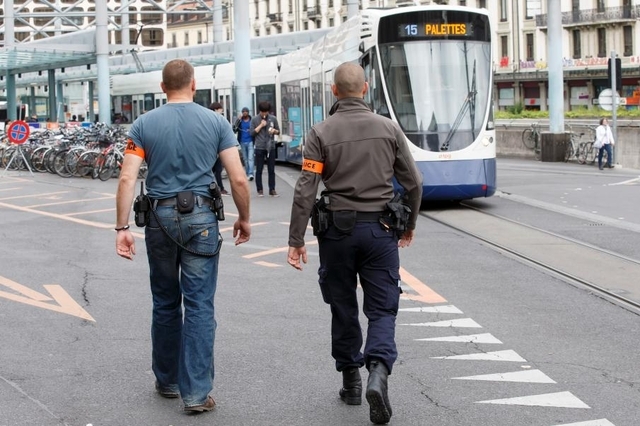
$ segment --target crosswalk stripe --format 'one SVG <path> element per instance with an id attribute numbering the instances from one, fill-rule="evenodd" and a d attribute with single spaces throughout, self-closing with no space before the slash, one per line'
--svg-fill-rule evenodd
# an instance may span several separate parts
<path id="1" fill-rule="evenodd" d="M 557 383 L 541 371 L 536 369 L 537 370 L 518 371 L 514 372 L 491 374 L 480 375 L 452 378 L 458 380 L 471 380 L 486 381 L 509 382 L 534 383 Z"/>
<path id="2" fill-rule="evenodd" d="M 566 391 L 562 392 L 536 395 L 526 396 L 511 398 L 493 400 L 481 401 L 475 403 L 489 404 L 510 405 L 537 406 L 567 408 L 582 408 L 589 409 L 590 407 L 572 394 L 571 392 Z"/>
<path id="3" fill-rule="evenodd" d="M 595 420 L 582 422 L 567 424 L 565 424 L 563 422 L 562 426 L 615 426 L 615 425 L 606 419 L 597 419 L 599 420 Z M 556 425 L 559 426 L 561 425 Z"/>
<path id="4" fill-rule="evenodd" d="M 510 350 L 504 350 L 502 351 L 498 351 L 479 353 L 460 355 L 437 357 L 431 357 L 431 359 L 465 360 L 474 360 L 497 361 L 520 362 L 528 362 L 515 352 L 516 351 Z"/>
<path id="5" fill-rule="evenodd" d="M 461 319 L 457 319 L 441 321 L 434 322 L 420 323 L 411 323 L 399 324 L 402 325 L 416 326 L 433 327 L 449 327 L 472 328 L 481 328 L 483 327 L 470 318 L 463 318 Z"/>
<path id="6" fill-rule="evenodd" d="M 419 307 L 407 308 L 403 308 L 399 309 L 399 312 L 414 312 L 435 313 L 443 313 L 460 314 L 464 313 L 456 307 L 452 305 L 443 305 L 441 306 Z"/>
<path id="7" fill-rule="evenodd" d="M 502 344 L 502 342 L 489 333 L 485 333 L 483 334 L 466 335 L 456 336 L 451 336 L 430 338 L 413 339 L 416 341 L 434 341 L 447 342 L 470 343 L 493 344 Z"/>

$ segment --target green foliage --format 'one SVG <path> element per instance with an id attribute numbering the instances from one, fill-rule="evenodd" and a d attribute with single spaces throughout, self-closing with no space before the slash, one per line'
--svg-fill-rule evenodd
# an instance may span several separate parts
<path id="1" fill-rule="evenodd" d="M 514 105 L 506 110 L 494 111 L 495 118 L 503 120 L 510 119 L 544 119 L 549 118 L 549 111 L 539 111 L 522 109 L 522 105 Z M 569 111 L 565 111 L 565 118 L 572 119 L 598 119 L 604 117 L 611 119 L 612 114 L 610 111 L 606 111 L 598 107 L 580 107 Z M 617 112 L 617 118 L 633 119 L 640 118 L 640 109 L 627 109 L 621 106 Z"/>

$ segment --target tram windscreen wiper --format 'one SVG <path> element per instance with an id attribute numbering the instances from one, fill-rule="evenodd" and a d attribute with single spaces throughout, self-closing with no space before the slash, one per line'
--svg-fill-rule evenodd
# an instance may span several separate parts
<path id="1" fill-rule="evenodd" d="M 474 124 L 475 120 L 476 96 L 477 95 L 476 78 L 476 62 L 474 61 L 472 80 L 471 88 L 467 95 L 445 140 L 440 149 L 442 151 L 448 151 L 450 144 L 450 142 L 460 125 L 467 111 L 470 110 L 472 140 L 475 140 L 475 128 Z"/>

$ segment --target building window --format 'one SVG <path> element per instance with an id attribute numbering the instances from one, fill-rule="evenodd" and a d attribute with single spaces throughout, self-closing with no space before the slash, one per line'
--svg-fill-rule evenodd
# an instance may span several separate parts
<path id="1" fill-rule="evenodd" d="M 197 44 L 202 44 L 203 40 L 202 33 L 202 31 L 198 31 L 197 34 Z"/>
<path id="2" fill-rule="evenodd" d="M 177 47 L 177 35 L 176 33 L 172 33 L 172 40 L 171 47 Z"/>
<path id="3" fill-rule="evenodd" d="M 628 25 L 630 26 L 624 26 L 623 28 L 624 56 L 632 56 L 633 54 L 633 35 L 632 26 Z"/>
<path id="4" fill-rule="evenodd" d="M 530 33 L 526 33 L 526 60 L 529 61 L 533 61 L 534 59 L 534 34 Z"/>
<path id="5" fill-rule="evenodd" d="M 507 0 L 500 0 L 500 21 L 505 22 L 503 21 L 507 21 L 508 12 L 507 7 Z"/>
<path id="6" fill-rule="evenodd" d="M 572 0 L 572 12 L 578 12 L 580 9 L 580 0 Z"/>
<path id="7" fill-rule="evenodd" d="M 597 11 L 598 13 L 602 13 L 605 12 L 605 0 L 597 0 Z"/>
<path id="8" fill-rule="evenodd" d="M 607 56 L 606 47 L 606 29 L 604 28 L 598 28 L 597 32 L 598 42 L 598 57 L 605 57 Z"/>
<path id="9" fill-rule="evenodd" d="M 581 58 L 581 34 L 580 30 L 573 30 L 572 34 L 573 44 L 573 58 L 576 59 Z"/>
<path id="10" fill-rule="evenodd" d="M 501 57 L 507 57 L 509 56 L 508 47 L 508 36 L 502 36 L 500 37 L 501 45 Z"/>
<path id="11" fill-rule="evenodd" d="M 525 0 L 525 15 L 526 19 L 532 19 L 536 17 L 534 16 L 541 14 L 542 12 L 542 6 L 541 4 L 542 0 Z"/>
<path id="12" fill-rule="evenodd" d="M 462 6 L 466 6 L 466 0 L 459 0 L 459 5 Z"/>
<path id="13" fill-rule="evenodd" d="M 189 34 L 190 33 L 186 32 L 184 34 L 184 41 L 183 45 L 185 46 L 189 46 Z"/>
<path id="14" fill-rule="evenodd" d="M 485 8 L 486 10 L 486 0 L 479 0 L 478 3 L 478 8 Z"/>

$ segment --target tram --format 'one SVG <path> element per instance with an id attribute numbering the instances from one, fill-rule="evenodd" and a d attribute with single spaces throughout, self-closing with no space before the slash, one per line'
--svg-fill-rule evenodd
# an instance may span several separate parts
<path id="1" fill-rule="evenodd" d="M 278 160 L 301 164 L 305 136 L 311 127 L 326 118 L 335 99 L 331 92 L 334 68 L 346 61 L 357 61 L 362 65 L 370 88 L 364 99 L 374 112 L 397 122 L 405 133 L 412 154 L 423 176 L 423 200 L 460 200 L 492 196 L 496 189 L 496 152 L 491 90 L 493 74 L 490 18 L 486 10 L 455 6 L 413 6 L 409 7 L 383 9 L 371 8 L 364 10 L 307 47 L 281 56 L 252 60 L 252 111 L 260 101 L 268 100 L 281 125 L 281 138 L 278 150 Z M 235 104 L 234 63 L 196 68 L 197 100 L 205 106 L 212 99 L 221 102 L 230 121 L 245 105 Z M 160 80 L 147 77 L 138 82 L 128 81 L 138 92 L 120 93 L 122 86 L 115 81 L 117 77 L 136 78 L 129 76 L 113 76 L 113 96 L 145 96 L 145 82 L 153 81 L 156 87 L 146 95 L 153 95 L 149 105 L 160 105 L 164 100 L 158 89 Z"/>

